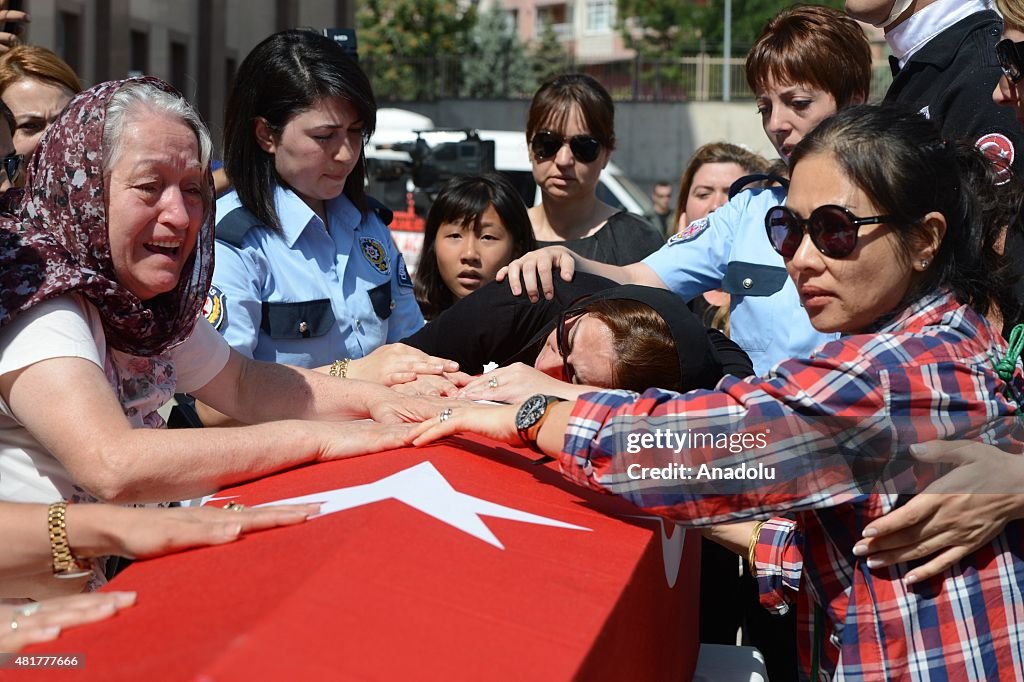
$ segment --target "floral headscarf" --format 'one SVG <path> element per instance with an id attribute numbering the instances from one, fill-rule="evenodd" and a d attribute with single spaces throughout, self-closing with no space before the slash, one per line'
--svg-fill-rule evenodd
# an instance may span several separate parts
<path id="1" fill-rule="evenodd" d="M 110 248 L 103 167 L 108 150 L 103 148 L 103 132 L 109 100 L 119 88 L 134 82 L 146 82 L 180 98 L 178 91 L 158 79 L 148 77 L 101 83 L 75 96 L 44 136 L 29 166 L 25 192 L 8 200 L 8 214 L 0 217 L 0 327 L 38 303 L 75 291 L 90 301 L 99 311 L 109 347 L 136 356 L 155 356 L 186 339 L 194 328 L 210 284 L 213 267 L 213 225 L 212 178 L 206 177 L 209 200 L 193 253 L 188 258 L 175 289 L 143 302 L 116 279 Z"/>

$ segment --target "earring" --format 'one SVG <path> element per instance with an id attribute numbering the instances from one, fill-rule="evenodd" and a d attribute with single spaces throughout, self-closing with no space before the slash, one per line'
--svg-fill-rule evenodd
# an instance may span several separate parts
<path id="1" fill-rule="evenodd" d="M 922 269 L 926 269 L 929 265 L 929 260 L 927 259 L 922 259 L 921 261 L 921 265 Z"/>

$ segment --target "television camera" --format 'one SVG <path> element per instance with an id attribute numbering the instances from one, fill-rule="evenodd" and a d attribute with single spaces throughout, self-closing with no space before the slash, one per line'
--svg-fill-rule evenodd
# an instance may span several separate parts
<path id="1" fill-rule="evenodd" d="M 372 180 L 384 183 L 408 177 L 416 188 L 430 196 L 436 195 L 442 184 L 453 176 L 478 174 L 495 169 L 495 144 L 493 140 L 482 140 L 475 129 L 434 129 L 427 131 L 415 131 L 416 140 L 379 145 L 376 154 L 367 157 L 368 173 Z M 462 134 L 463 139 L 449 139 Z"/>

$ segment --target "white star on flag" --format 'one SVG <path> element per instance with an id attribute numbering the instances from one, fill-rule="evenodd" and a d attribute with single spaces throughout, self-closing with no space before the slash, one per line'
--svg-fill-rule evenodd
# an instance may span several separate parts
<path id="1" fill-rule="evenodd" d="M 264 503 L 256 506 L 313 503 L 321 503 L 320 516 L 388 499 L 395 499 L 500 549 L 505 547 L 479 517 L 485 516 L 566 529 L 587 531 L 591 529 L 559 521 L 490 502 L 455 490 L 430 461 L 422 463 L 372 483 L 316 493 Z M 227 499 L 214 497 L 209 500 Z"/>

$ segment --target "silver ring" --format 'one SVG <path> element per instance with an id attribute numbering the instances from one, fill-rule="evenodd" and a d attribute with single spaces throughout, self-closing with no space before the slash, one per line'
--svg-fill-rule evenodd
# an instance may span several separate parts
<path id="1" fill-rule="evenodd" d="M 445 408 L 439 415 L 439 422 L 443 423 L 451 417 L 453 412 L 452 408 Z"/>
<path id="2" fill-rule="evenodd" d="M 244 505 L 233 501 L 227 504 L 223 507 L 225 510 L 238 511 L 242 511 L 245 507 Z"/>
<path id="3" fill-rule="evenodd" d="M 26 617 L 31 616 L 40 610 L 41 606 L 40 602 L 33 602 L 16 609 L 15 610 L 16 615 L 24 616 Z"/>
<path id="4" fill-rule="evenodd" d="M 497 388 L 499 384 L 497 376 L 493 376 L 489 379 L 488 384 L 489 388 L 493 389 Z"/>

